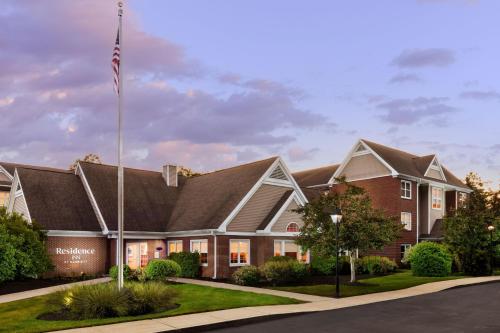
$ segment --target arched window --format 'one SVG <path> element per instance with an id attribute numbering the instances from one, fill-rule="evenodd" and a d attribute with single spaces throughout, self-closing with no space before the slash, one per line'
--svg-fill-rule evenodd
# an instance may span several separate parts
<path id="1" fill-rule="evenodd" d="M 288 225 L 286 229 L 287 232 L 299 232 L 299 227 L 297 223 L 293 222 L 289 224 Z"/>

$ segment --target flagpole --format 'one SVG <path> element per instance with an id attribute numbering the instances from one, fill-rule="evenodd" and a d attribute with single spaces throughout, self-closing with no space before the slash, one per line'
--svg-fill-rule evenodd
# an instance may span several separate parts
<path id="1" fill-rule="evenodd" d="M 124 284 L 123 268 L 124 264 L 123 252 L 124 252 L 123 240 L 124 216 L 124 180 L 122 160 L 123 148 L 123 144 L 122 127 L 123 123 L 122 108 L 123 80 L 123 39 L 122 26 L 123 2 L 119 1 L 118 4 L 119 28 L 119 34 L 120 60 L 119 64 L 118 107 L 118 240 L 117 252 L 118 262 L 118 289 L 122 289 Z"/>

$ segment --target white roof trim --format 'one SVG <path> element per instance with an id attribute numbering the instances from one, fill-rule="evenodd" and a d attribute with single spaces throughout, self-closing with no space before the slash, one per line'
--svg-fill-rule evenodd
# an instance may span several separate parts
<path id="1" fill-rule="evenodd" d="M 298 198 L 295 193 L 292 193 L 275 215 L 268 224 L 263 230 L 263 232 L 272 232 L 272 227 L 274 226 L 281 216 L 286 210 L 291 203 L 293 201 L 294 201 L 299 205 L 301 205 Z"/>
<path id="2" fill-rule="evenodd" d="M 0 166 L 0 173 L 1 173 L 5 174 L 10 181 L 12 181 L 14 177 L 1 165 Z"/>
<path id="3" fill-rule="evenodd" d="M 9 196 L 9 199 L 7 211 L 11 214 L 13 212 L 15 199 L 20 198 L 18 197 L 23 197 L 26 206 L 27 216 L 25 216 L 25 217 L 30 224 L 32 224 L 32 220 L 31 215 L 29 211 L 28 201 L 25 196 L 23 190 L 21 182 L 16 168 L 14 172 L 13 182 Z M 17 191 L 18 186 L 20 189 L 20 191 Z"/>
<path id="4" fill-rule="evenodd" d="M 432 178 L 434 178 L 427 175 L 429 171 L 429 170 L 433 169 L 439 171 L 443 179 L 443 180 L 447 182 L 447 180 L 446 178 L 443 170 L 441 164 L 437 158 L 437 157 L 435 154 L 434 157 L 429 164 L 424 175 L 424 176 Z M 437 168 L 433 167 L 434 160 L 436 162 L 438 166 Z"/>
<path id="5" fill-rule="evenodd" d="M 361 155 L 359 153 L 356 155 L 357 148 L 361 145 L 366 149 L 367 149 L 368 153 L 364 152 L 362 155 L 366 154 L 370 153 L 377 158 L 377 160 L 383 164 L 390 171 L 392 176 L 394 177 L 398 175 L 398 172 L 390 165 L 375 152 L 370 146 L 360 139 L 351 149 L 346 157 L 330 179 L 328 183 L 330 185 L 335 184 L 335 179 L 339 177 L 351 159 L 355 156 Z"/>
<path id="6" fill-rule="evenodd" d="M 76 167 L 75 174 L 80 176 L 81 179 L 85 190 L 87 194 L 91 204 L 92 208 L 93 208 L 96 215 L 98 221 L 101 227 L 103 235 L 104 234 L 108 234 L 109 230 L 106 224 L 92 191 L 79 162 L 78 162 Z"/>

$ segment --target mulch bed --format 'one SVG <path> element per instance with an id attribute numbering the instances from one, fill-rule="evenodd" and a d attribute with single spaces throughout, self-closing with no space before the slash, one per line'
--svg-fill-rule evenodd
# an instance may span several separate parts
<path id="1" fill-rule="evenodd" d="M 50 287 L 70 283 L 74 282 L 81 281 L 81 279 L 61 278 L 56 278 L 52 279 L 31 279 L 16 281 L 8 281 L 0 284 L 0 295 L 4 295 L 8 294 L 32 290 L 36 289 Z"/>

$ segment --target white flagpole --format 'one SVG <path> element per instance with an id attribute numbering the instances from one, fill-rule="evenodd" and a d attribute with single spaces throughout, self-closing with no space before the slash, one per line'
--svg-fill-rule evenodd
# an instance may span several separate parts
<path id="1" fill-rule="evenodd" d="M 120 61 L 119 65 L 118 110 L 118 240 L 117 252 L 118 262 L 118 289 L 122 289 L 124 284 L 123 268 L 124 264 L 123 252 L 124 252 L 123 236 L 124 220 L 124 181 L 122 161 L 123 147 L 122 124 L 123 126 L 122 106 L 123 84 L 123 37 L 122 26 L 123 4 L 120 0 L 118 3 L 119 29 L 119 33 Z"/>

